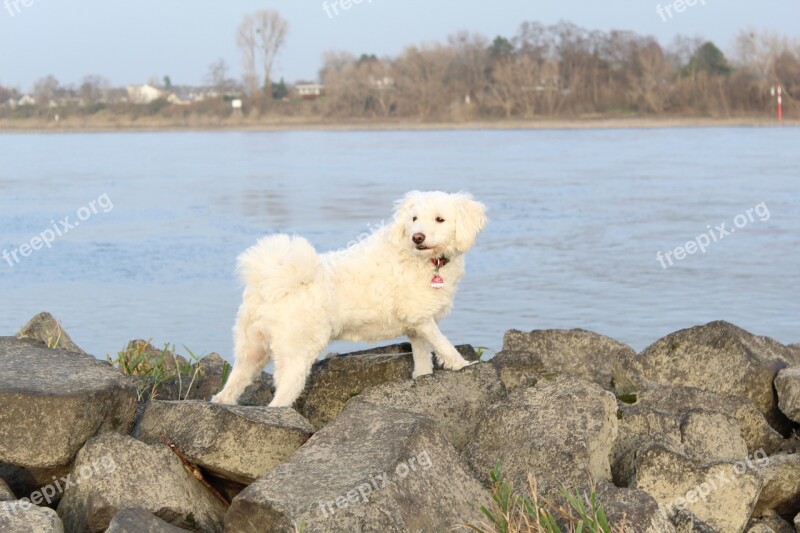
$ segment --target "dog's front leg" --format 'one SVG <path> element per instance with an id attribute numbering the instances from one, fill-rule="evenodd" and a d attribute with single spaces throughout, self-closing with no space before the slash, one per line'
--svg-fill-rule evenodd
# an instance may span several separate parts
<path id="1" fill-rule="evenodd" d="M 411 378 L 416 379 L 421 376 L 428 375 L 433 373 L 432 354 L 432 346 L 422 337 L 415 334 L 409 334 L 409 339 L 411 343 L 414 363 L 414 369 Z"/>
<path id="2" fill-rule="evenodd" d="M 452 344 L 441 332 L 435 321 L 431 319 L 418 326 L 416 329 L 417 334 L 425 340 L 433 349 L 437 358 L 443 365 L 445 369 L 454 370 L 458 370 L 472 364 L 465 360 Z"/>

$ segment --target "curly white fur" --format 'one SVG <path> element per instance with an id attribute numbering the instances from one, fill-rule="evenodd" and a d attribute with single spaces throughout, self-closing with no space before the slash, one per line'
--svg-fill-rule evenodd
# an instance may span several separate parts
<path id="1" fill-rule="evenodd" d="M 470 249 L 486 223 L 485 206 L 464 193 L 424 192 L 412 191 L 397 203 L 392 223 L 377 230 L 364 240 L 342 251 L 318 254 L 304 238 L 279 234 L 263 238 L 239 257 L 238 268 L 246 286 L 234 329 L 235 365 L 225 387 L 211 401 L 233 404 L 271 359 L 275 364 L 274 376 L 276 391 L 270 406 L 291 406 L 302 391 L 312 365 L 331 340 L 376 341 L 407 335 L 412 343 L 414 365 L 413 378 L 432 373 L 432 351 L 446 369 L 459 370 L 468 364 L 440 331 L 437 322 L 451 310 L 456 287 L 464 272 L 464 253 Z M 430 287 L 434 266 L 431 259 L 445 257 L 450 261 L 439 270 L 445 282 L 441 290 Z M 421 235 L 425 236 L 421 244 L 412 239 Z"/>

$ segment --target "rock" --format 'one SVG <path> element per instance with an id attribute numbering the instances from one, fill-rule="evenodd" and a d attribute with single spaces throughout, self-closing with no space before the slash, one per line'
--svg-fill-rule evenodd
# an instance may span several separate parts
<path id="1" fill-rule="evenodd" d="M 272 375 L 266 373 L 262 373 L 259 377 L 245 389 L 238 401 L 238 405 L 251 406 L 267 406 L 273 399 L 275 389 Z"/>
<path id="2" fill-rule="evenodd" d="M 19 339 L 30 339 L 42 341 L 49 348 L 54 349 L 58 349 L 85 354 L 86 352 L 76 345 L 67 332 L 63 330 L 59 322 L 50 314 L 46 312 L 42 312 L 33 317 L 27 324 L 20 329 L 16 336 Z"/>
<path id="3" fill-rule="evenodd" d="M 765 524 L 758 521 L 751 521 L 746 528 L 746 533 L 775 533 L 774 530 Z"/>
<path id="4" fill-rule="evenodd" d="M 645 406 L 672 414 L 684 414 L 690 410 L 718 411 L 734 418 L 739 422 L 742 437 L 746 442 L 748 451 L 752 453 L 759 449 L 763 450 L 768 454 L 772 453 L 783 444 L 783 437 L 770 426 L 764 417 L 751 401 L 742 397 L 715 393 L 692 387 L 672 386 L 674 387 L 654 387 L 637 393 L 636 405 Z"/>
<path id="5" fill-rule="evenodd" d="M 170 350 L 168 345 L 160 349 L 155 347 L 148 341 L 137 339 L 129 341 L 123 353 L 144 365 L 145 369 L 155 367 L 162 367 L 174 374 L 181 370 L 186 374 L 186 369 L 190 366 L 187 359 L 179 355 Z"/>
<path id="6" fill-rule="evenodd" d="M 795 528 L 798 533 L 800 533 L 800 513 L 797 515 L 796 515 L 793 521 Z"/>
<path id="7" fill-rule="evenodd" d="M 290 408 L 278 408 L 233 406 L 196 401 L 167 402 L 155 400 L 149 402 L 133 433 L 134 437 L 149 444 L 160 444 L 162 434 L 179 447 L 189 460 L 223 478 L 246 484 L 250 483 L 290 457 L 312 435 L 313 429 L 307 420 Z"/>
<path id="8" fill-rule="evenodd" d="M 800 343 L 795 343 L 787 346 L 791 351 L 794 355 L 793 366 L 795 365 L 799 365 L 800 363 Z"/>
<path id="9" fill-rule="evenodd" d="M 509 350 L 500 350 L 490 361 L 498 371 L 501 380 L 509 392 L 522 388 L 526 388 L 535 385 L 545 375 L 551 378 L 558 374 L 551 372 L 546 372 L 542 362 L 538 356 L 533 352 Z"/>
<path id="10" fill-rule="evenodd" d="M 108 528 L 104 533 L 179 533 L 187 531 L 172 525 L 157 517 L 145 509 L 138 507 L 132 507 L 126 508 L 118 512 L 111 521 Z"/>
<path id="11" fill-rule="evenodd" d="M 777 391 L 780 409 L 785 415 L 796 423 L 800 423 L 800 367 L 782 369 L 775 379 L 774 384 Z"/>
<path id="12" fill-rule="evenodd" d="M 603 482 L 596 485 L 597 501 L 601 503 L 612 529 L 616 526 L 625 525 L 625 531 L 640 533 L 675 533 L 675 528 L 665 514 L 661 510 L 657 502 L 646 492 L 634 489 L 616 487 L 612 484 Z"/>
<path id="13" fill-rule="evenodd" d="M 720 533 L 719 531 L 713 528 L 687 510 L 678 510 L 673 518 L 673 524 L 675 525 L 677 533 Z"/>
<path id="14" fill-rule="evenodd" d="M 130 437 L 112 433 L 106 433 L 89 441 L 76 457 L 72 472 L 73 484 L 67 488 L 57 510 L 68 531 L 81 531 L 100 532 L 105 530 L 118 511 L 127 507 L 142 507 L 173 525 L 195 531 L 220 532 L 225 507 L 211 492 L 189 473 L 174 453 L 165 445 L 148 445 Z"/>
<path id="15" fill-rule="evenodd" d="M 562 375 L 550 381 L 540 380 L 535 387 L 519 390 L 486 410 L 473 439 L 467 447 L 466 455 L 475 471 L 485 475 L 500 461 L 507 479 L 516 487 L 528 487 L 527 474 L 531 471 L 536 477 L 539 486 L 545 493 L 563 484 L 570 488 L 586 483 L 590 479 L 597 481 L 611 481 L 609 456 L 617 434 L 616 402 L 613 395 L 595 384 Z"/>
<path id="16" fill-rule="evenodd" d="M 96 434 L 108 431 L 129 432 L 133 424 L 137 398 L 136 390 L 129 380 L 114 370 L 107 364 L 85 354 L 48 349 L 35 341 L 0 336 L 0 427 L 4 428 L 0 436 L 0 456 L 4 462 L 26 468 L 48 468 L 68 465 L 86 440 Z"/>
<path id="17" fill-rule="evenodd" d="M 776 514 L 772 514 L 759 519 L 751 519 L 746 529 L 747 533 L 795 533 L 795 528 L 785 520 Z"/>
<path id="18" fill-rule="evenodd" d="M 774 511 L 781 515 L 792 516 L 800 511 L 800 454 L 772 455 L 758 467 L 763 477 L 764 484 L 753 514 L 756 517 L 760 517 L 770 511 Z"/>
<path id="19" fill-rule="evenodd" d="M 303 393 L 296 403 L 297 410 L 302 414 L 317 428 L 321 428 L 336 417 L 342 410 L 349 399 L 359 394 L 368 387 L 411 379 L 413 364 L 410 343 L 403 343 L 375 349 L 330 357 L 314 364 Z M 466 345 L 455 347 L 467 360 L 476 360 L 477 356 L 471 346 Z"/>
<path id="20" fill-rule="evenodd" d="M 657 341 L 644 350 L 637 359 L 646 380 L 653 384 L 689 386 L 718 393 L 749 398 L 775 429 L 786 429 L 786 420 L 778 410 L 776 396 L 773 389 L 773 380 L 779 371 L 788 365 L 794 355 L 785 346 L 770 338 L 756 336 L 727 322 L 719 321 L 673 333 Z"/>
<path id="21" fill-rule="evenodd" d="M 64 527 L 56 512 L 48 508 L 35 506 L 25 501 L 2 501 L 0 505 L 0 530 L 4 533 L 64 533 Z"/>
<path id="22" fill-rule="evenodd" d="M 526 333 L 515 330 L 508 330 L 504 336 L 503 351 L 516 352 L 511 356 L 500 351 L 494 359 L 501 358 L 495 363 L 504 367 L 506 376 L 515 366 L 523 373 L 540 367 L 545 373 L 562 373 L 595 382 L 607 390 L 618 389 L 621 384 L 621 392 L 632 392 L 640 378 L 633 373 L 631 363 L 636 359 L 636 353 L 632 348 L 611 338 L 592 332 L 580 329 L 569 330 L 536 330 Z M 528 358 L 521 357 L 521 353 L 528 353 Z M 516 361 L 516 365 L 512 364 L 507 358 Z"/>
<path id="23" fill-rule="evenodd" d="M 782 441 L 780 435 L 770 428 L 762 416 L 748 400 L 729 396 L 724 397 L 694 388 L 668 388 L 662 387 L 644 391 L 625 399 L 629 401 L 637 400 L 632 404 L 620 403 L 619 422 L 619 434 L 612 452 L 612 470 L 615 482 L 622 486 L 627 486 L 635 464 L 634 460 L 638 450 L 649 444 L 661 443 L 700 463 L 716 461 L 734 461 L 745 460 L 748 456 L 748 444 L 742 437 L 741 425 L 735 414 L 747 423 L 751 434 L 756 435 L 760 432 L 769 437 L 770 449 L 777 447 Z M 764 448 L 752 450 L 766 456 Z"/>
<path id="24" fill-rule="evenodd" d="M 442 371 L 413 380 L 390 383 L 367 389 L 349 403 L 364 402 L 379 405 L 385 405 L 425 415 L 432 419 L 457 450 L 463 450 L 473 435 L 483 413 L 489 406 L 505 397 L 505 389 L 494 367 L 489 363 L 479 363 L 456 372 Z"/>
<path id="25" fill-rule="evenodd" d="M 691 460 L 678 452 L 660 444 L 653 444 L 643 448 L 637 453 L 632 487 L 648 492 L 664 508 L 668 516 L 674 516 L 677 510 L 687 510 L 714 529 L 733 533 L 742 532 L 747 524 L 757 501 L 762 483 L 758 474 L 743 462 L 718 462 L 702 464 Z"/>
<path id="26" fill-rule="evenodd" d="M 8 486 L 3 479 L 0 479 L 0 501 L 9 501 L 16 500 L 17 498 Z"/>
<path id="27" fill-rule="evenodd" d="M 428 417 L 402 410 L 362 402 L 350 405 L 333 421 L 317 433 L 286 462 L 276 467 L 236 496 L 225 520 L 226 531 L 244 532 L 286 531 L 301 525 L 305 533 L 337 531 L 446 531 L 455 525 L 480 520 L 479 506 L 489 504 L 490 496 L 462 463 L 458 454 Z"/>
<path id="28" fill-rule="evenodd" d="M 231 370 L 231 366 L 218 353 L 212 353 L 207 355 L 195 363 L 192 367 L 192 373 L 197 375 L 196 380 L 190 399 L 208 400 L 221 389 Z"/>

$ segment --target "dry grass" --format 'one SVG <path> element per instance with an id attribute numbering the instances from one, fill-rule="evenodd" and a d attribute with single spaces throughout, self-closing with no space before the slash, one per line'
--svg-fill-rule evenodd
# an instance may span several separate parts
<path id="1" fill-rule="evenodd" d="M 561 494 L 567 504 L 562 504 L 540 496 L 536 480 L 532 474 L 528 474 L 528 494 L 519 494 L 514 492 L 512 484 L 503 479 L 499 462 L 490 474 L 492 485 L 492 501 L 489 507 L 483 506 L 480 511 L 489 519 L 473 524 L 467 524 L 460 526 L 479 533 L 579 533 L 583 532 L 600 533 L 625 533 L 625 524 L 610 526 L 602 505 L 597 500 L 596 492 L 592 489 L 589 493 L 569 490 L 562 487 Z"/>
<path id="2" fill-rule="evenodd" d="M 126 116 L 100 114 L 87 117 L 67 117 L 58 122 L 41 118 L 19 119 L 0 119 L 0 132 L 106 132 L 129 131 L 301 131 L 310 130 L 333 131 L 396 131 L 470 130 L 581 129 L 724 127 L 769 127 L 778 125 L 773 118 L 765 117 L 745 117 L 720 119 L 710 118 L 674 117 L 654 118 L 650 117 L 616 118 L 599 117 L 567 119 L 506 120 L 470 121 L 458 122 L 423 122 L 411 120 L 362 120 L 340 121 L 315 117 L 293 116 L 232 117 L 220 118 L 208 115 L 192 115 L 182 118 L 154 116 L 134 118 Z M 800 126 L 799 120 L 786 120 L 784 126 Z"/>

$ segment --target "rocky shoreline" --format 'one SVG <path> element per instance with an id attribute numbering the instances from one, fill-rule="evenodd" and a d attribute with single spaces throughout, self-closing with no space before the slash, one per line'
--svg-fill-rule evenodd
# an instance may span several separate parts
<path id="1" fill-rule="evenodd" d="M 467 530 L 467 525 L 495 532 L 481 506 L 490 508 L 496 484 L 489 473 L 500 464 L 506 483 L 523 494 L 535 480 L 537 496 L 555 503 L 564 499 L 563 489 L 596 495 L 613 531 L 800 533 L 800 347 L 752 334 L 724 321 L 678 331 L 654 342 L 640 353 L 612 339 L 586 330 L 507 331 L 500 353 L 458 372 L 439 370 L 414 382 L 409 344 L 402 344 L 327 358 L 316 363 L 304 392 L 293 409 L 265 407 L 273 395 L 271 377 L 264 373 L 246 392 L 238 407 L 208 403 L 227 377 L 228 366 L 217 353 L 192 362 L 138 340 L 128 345 L 130 357 L 113 365 L 82 352 L 49 314 L 40 314 L 13 337 L 0 337 L 0 530 L 4 533 L 111 532 L 430 531 Z M 472 346 L 459 346 L 467 359 L 479 359 Z"/>

